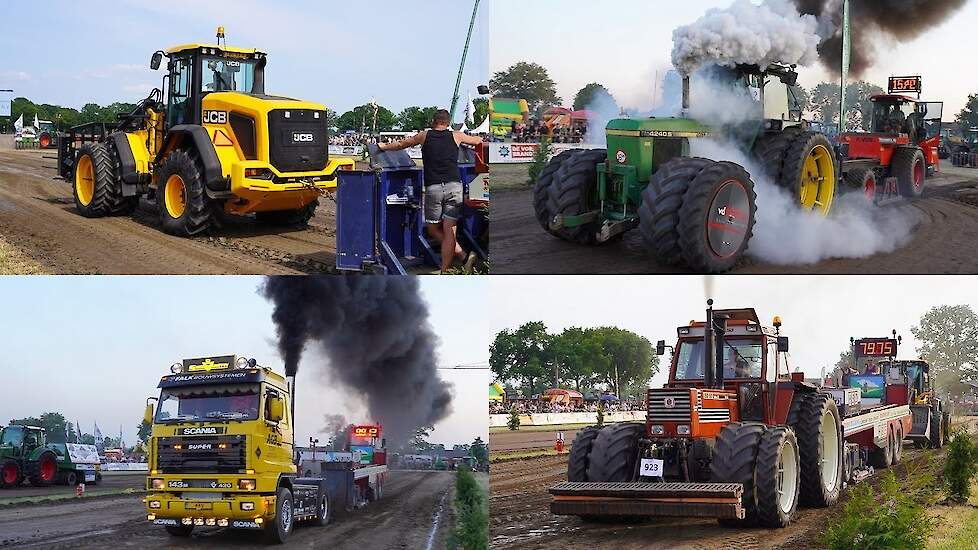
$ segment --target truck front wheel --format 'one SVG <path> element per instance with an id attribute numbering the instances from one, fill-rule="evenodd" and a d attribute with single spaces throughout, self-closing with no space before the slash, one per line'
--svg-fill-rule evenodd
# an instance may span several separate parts
<path id="1" fill-rule="evenodd" d="M 270 542 L 277 544 L 284 543 L 291 533 L 293 528 L 293 499 L 291 491 L 285 487 L 279 487 L 276 497 L 276 513 L 274 521 L 268 524 L 266 528 L 266 535 Z"/>
<path id="2" fill-rule="evenodd" d="M 169 526 L 165 526 L 166 531 L 172 536 L 177 537 L 189 537 L 194 529 L 194 525 L 185 525 L 171 526 L 167 525 Z"/>

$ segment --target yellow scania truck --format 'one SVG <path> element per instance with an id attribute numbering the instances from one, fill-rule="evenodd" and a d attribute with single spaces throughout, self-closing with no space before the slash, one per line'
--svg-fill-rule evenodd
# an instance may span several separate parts
<path id="1" fill-rule="evenodd" d="M 137 104 L 133 112 L 119 115 L 118 121 L 91 123 L 74 127 L 59 137 L 58 175 L 71 183 L 76 209 L 84 216 L 93 218 L 132 213 L 141 197 L 156 201 L 162 229 L 169 234 L 190 237 L 207 233 L 219 225 L 223 214 L 254 214 L 262 222 L 305 225 L 313 215 L 321 192 L 336 188 L 336 170 L 355 168 L 354 160 L 329 158 L 327 109 L 324 105 L 265 93 L 264 74 L 267 58 L 263 51 L 223 45 L 224 29 L 218 28 L 217 44 L 185 44 L 154 53 L 150 65 L 156 71 L 167 58 L 163 85 Z"/>
<path id="2" fill-rule="evenodd" d="M 285 377 L 247 357 L 230 355 L 185 360 L 171 365 L 171 374 L 160 377 L 160 397 L 148 399 L 144 420 L 152 425 L 145 504 L 148 522 L 163 526 L 172 536 L 187 537 L 197 527 L 209 526 L 263 531 L 270 542 L 280 543 L 287 539 L 298 520 L 326 526 L 334 510 L 350 510 L 380 497 L 387 476 L 386 453 L 379 437 L 379 428 L 368 442 L 369 454 L 360 448 L 346 452 L 325 453 L 315 464 L 303 461 L 303 477 L 297 474 L 298 455 L 294 442 L 294 379 Z"/>

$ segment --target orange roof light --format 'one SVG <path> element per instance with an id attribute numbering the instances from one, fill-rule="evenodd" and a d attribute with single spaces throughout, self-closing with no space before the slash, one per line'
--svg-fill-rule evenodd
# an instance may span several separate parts
<path id="1" fill-rule="evenodd" d="M 783 324 L 782 323 L 780 316 L 775 316 L 773 320 L 773 324 L 775 327 L 779 327 Z"/>

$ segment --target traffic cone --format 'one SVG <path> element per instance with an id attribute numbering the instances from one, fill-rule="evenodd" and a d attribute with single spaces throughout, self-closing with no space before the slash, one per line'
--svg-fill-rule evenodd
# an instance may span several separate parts
<path id="1" fill-rule="evenodd" d="M 77 484 L 75 489 L 76 497 L 82 497 L 85 491 L 85 485 L 84 483 L 81 483 Z"/>
<path id="2" fill-rule="evenodd" d="M 557 432 L 557 438 L 555 442 L 555 449 L 557 453 L 564 453 L 564 444 L 563 433 Z"/>

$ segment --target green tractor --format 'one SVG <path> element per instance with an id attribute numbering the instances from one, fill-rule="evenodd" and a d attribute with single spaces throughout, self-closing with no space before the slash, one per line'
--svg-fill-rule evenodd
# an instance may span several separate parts
<path id="1" fill-rule="evenodd" d="M 58 476 L 58 459 L 56 453 L 46 446 L 45 428 L 33 426 L 12 425 L 0 429 L 0 488 L 9 488 L 19 486 L 25 478 L 34 486 L 43 486 L 52 484 Z"/>
<path id="2" fill-rule="evenodd" d="M 610 242 L 638 227 L 648 250 L 667 265 L 683 265 L 698 272 L 717 273 L 731 270 L 744 255 L 753 232 L 756 210 L 754 182 L 745 168 L 735 163 L 690 156 L 690 139 L 713 137 L 736 144 L 774 183 L 794 194 L 801 208 L 828 216 L 837 191 L 839 170 L 835 148 L 825 135 L 810 131 L 795 90 L 798 75 L 793 66 L 775 65 L 763 70 L 756 66 L 742 65 L 732 69 L 712 68 L 709 72 L 710 82 L 719 82 L 746 100 L 739 104 L 751 112 L 721 117 L 737 120 L 711 127 L 685 117 L 689 111 L 690 77 L 682 78 L 682 118 L 615 119 L 606 128 L 607 149 L 565 151 L 551 160 L 534 183 L 534 212 L 544 230 L 559 238 L 587 246 Z"/>

